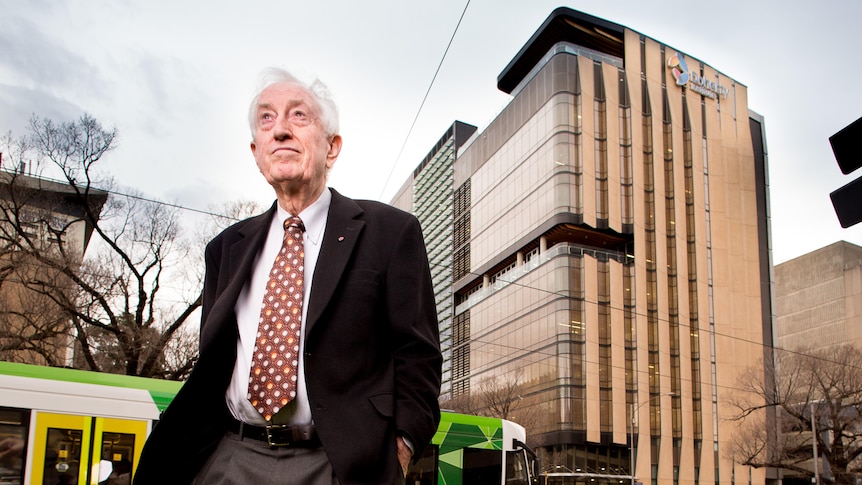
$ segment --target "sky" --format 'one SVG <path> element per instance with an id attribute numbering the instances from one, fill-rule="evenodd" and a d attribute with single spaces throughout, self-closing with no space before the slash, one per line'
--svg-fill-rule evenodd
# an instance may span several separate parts
<path id="1" fill-rule="evenodd" d="M 862 116 L 862 64 L 857 57 L 862 44 L 862 3 L 857 0 L 726 0 L 719 2 L 660 0 L 571 1 L 521 0 L 434 0 L 303 1 L 147 0 L 118 2 L 111 0 L 0 0 L 0 134 L 23 135 L 32 114 L 62 122 L 77 119 L 85 112 L 119 132 L 117 147 L 100 163 L 122 188 L 194 209 L 209 210 L 230 201 L 253 200 L 268 207 L 274 195 L 254 165 L 246 114 L 260 70 L 271 66 L 284 67 L 304 77 L 318 77 L 328 85 L 340 109 L 344 148 L 330 176 L 330 185 L 349 197 L 388 201 L 455 119 L 484 129 L 511 99 L 496 88 L 497 76 L 555 8 L 564 6 L 623 25 L 698 59 L 748 87 L 749 108 L 765 118 L 769 171 L 773 260 L 777 264 L 841 240 L 862 246 L 862 225 L 841 229 L 828 194 L 862 174 L 841 174 L 827 138 Z"/>

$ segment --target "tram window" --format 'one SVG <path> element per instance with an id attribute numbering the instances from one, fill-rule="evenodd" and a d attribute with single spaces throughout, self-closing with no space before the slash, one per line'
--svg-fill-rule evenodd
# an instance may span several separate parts
<path id="1" fill-rule="evenodd" d="M 135 434 L 108 432 L 104 432 L 102 436 L 102 445 L 101 460 L 112 462 L 112 472 L 106 481 L 102 482 L 107 485 L 128 485 L 131 480 L 131 475 L 133 462 L 135 442 Z"/>
<path id="2" fill-rule="evenodd" d="M 437 485 L 437 472 L 439 449 L 437 445 L 428 445 L 424 451 L 420 459 L 410 465 L 406 479 L 406 483 L 413 485 Z"/>
<path id="3" fill-rule="evenodd" d="M 30 414 L 28 410 L 17 409 L 0 407 L 0 484 L 19 485 L 23 482 L 24 470 Z"/>
<path id="4" fill-rule="evenodd" d="M 523 450 L 516 451 L 510 451 L 506 452 L 506 485 L 529 485 L 527 465 L 525 459 L 525 454 Z"/>
<path id="5" fill-rule="evenodd" d="M 490 485 L 501 483 L 502 452 L 498 450 L 485 450 L 481 449 L 465 448 L 463 459 L 463 483 L 474 485 Z"/>
<path id="6" fill-rule="evenodd" d="M 47 428 L 45 464 L 43 485 L 77 485 L 78 481 L 81 456 L 82 430 L 75 429 Z"/>

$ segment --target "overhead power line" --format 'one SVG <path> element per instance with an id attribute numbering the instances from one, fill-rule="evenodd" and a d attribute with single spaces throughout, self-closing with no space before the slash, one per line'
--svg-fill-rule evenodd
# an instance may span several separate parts
<path id="1" fill-rule="evenodd" d="M 167 206 L 181 210 L 198 213 L 204 215 L 234 220 L 239 220 L 235 217 L 206 210 L 194 208 L 175 203 L 167 202 L 143 196 L 123 192 L 113 189 L 106 189 L 90 184 L 87 185 L 78 185 L 79 188 L 89 190 L 96 190 L 117 196 L 125 197 L 150 203 Z M 27 175 L 46 181 L 65 185 L 70 184 L 68 180 L 59 179 L 43 176 Z"/>
<path id="2" fill-rule="evenodd" d="M 408 131 L 402 144 L 399 152 L 394 161 L 378 198 L 382 198 L 386 188 L 390 181 L 396 167 L 401 157 L 418 119 L 431 90 L 438 75 L 456 34 L 470 4 L 470 0 L 467 0 L 464 8 L 453 32 L 450 38 L 446 48 L 429 85 Z"/>

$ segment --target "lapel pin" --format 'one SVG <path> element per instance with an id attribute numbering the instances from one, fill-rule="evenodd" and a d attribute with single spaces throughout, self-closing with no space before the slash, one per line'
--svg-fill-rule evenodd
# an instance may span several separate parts
<path id="1" fill-rule="evenodd" d="M 345 239 L 344 236 L 339 236 L 338 241 L 340 242 L 344 240 Z"/>

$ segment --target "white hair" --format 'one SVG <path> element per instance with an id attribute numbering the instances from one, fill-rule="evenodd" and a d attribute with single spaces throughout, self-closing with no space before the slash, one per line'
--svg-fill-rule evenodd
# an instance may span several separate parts
<path id="1" fill-rule="evenodd" d="M 283 68 L 266 68 L 260 73 L 256 93 L 250 104 L 248 115 L 248 119 L 252 137 L 254 139 L 257 127 L 257 122 L 256 118 L 258 101 L 262 92 L 269 87 L 281 83 L 295 84 L 308 92 L 319 108 L 321 123 L 328 137 L 339 133 L 339 118 L 338 109 L 327 86 L 317 78 L 310 83 L 306 83 Z"/>

